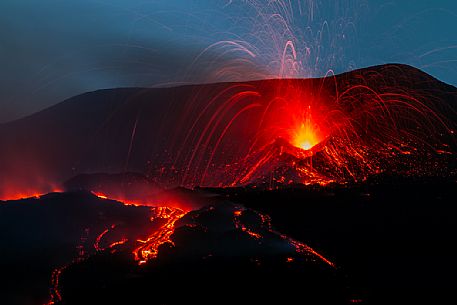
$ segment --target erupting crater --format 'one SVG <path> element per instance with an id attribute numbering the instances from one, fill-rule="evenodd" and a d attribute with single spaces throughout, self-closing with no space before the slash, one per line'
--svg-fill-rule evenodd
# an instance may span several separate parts
<path id="1" fill-rule="evenodd" d="M 323 137 L 322 137 L 318 126 L 312 120 L 310 111 L 311 107 L 309 106 L 304 120 L 300 123 L 298 125 L 293 131 L 291 136 L 292 138 L 291 144 L 296 147 L 307 151 L 315 149 L 317 145 L 323 141 Z"/>

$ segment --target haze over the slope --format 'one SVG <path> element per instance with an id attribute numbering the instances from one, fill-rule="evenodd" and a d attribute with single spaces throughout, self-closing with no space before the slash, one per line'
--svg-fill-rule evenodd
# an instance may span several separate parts
<path id="1" fill-rule="evenodd" d="M 255 49 L 264 50 L 265 36 L 257 41 L 252 36 L 262 32 L 262 15 L 250 3 L 262 3 L 262 1 L 220 0 L 213 1 L 205 0 L 130 1 L 110 0 L 90 0 L 68 1 L 44 0 L 39 2 L 28 0 L 2 0 L 0 6 L 0 122 L 6 122 L 42 109 L 79 93 L 102 88 L 160 85 L 164 83 L 195 82 L 209 81 L 204 63 L 214 59 L 215 53 L 200 57 L 199 65 L 189 72 L 188 68 L 202 50 L 217 41 L 238 39 L 249 41 Z M 355 68 L 390 62 L 400 62 L 414 65 L 448 83 L 457 85 L 457 35 L 453 29 L 457 28 L 457 1 L 398 0 L 388 1 L 364 0 L 336 1 L 330 0 L 301 0 L 294 3 L 293 16 L 284 15 L 290 23 L 297 40 L 301 42 L 299 53 L 309 48 L 309 61 L 300 76 L 323 76 L 330 68 L 337 73 Z M 267 66 L 276 56 L 268 52 L 256 57 L 257 67 Z M 234 59 L 220 57 L 221 62 Z"/>

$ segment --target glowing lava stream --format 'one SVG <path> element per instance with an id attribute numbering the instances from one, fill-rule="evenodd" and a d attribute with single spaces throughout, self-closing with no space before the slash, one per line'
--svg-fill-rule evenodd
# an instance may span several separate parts
<path id="1" fill-rule="evenodd" d="M 99 192 L 91 191 L 91 193 L 99 198 L 103 199 L 112 200 L 120 202 L 125 205 L 142 206 L 147 206 L 150 204 L 136 202 L 132 201 L 122 198 L 113 197 L 109 197 L 103 193 Z"/>
<path id="2" fill-rule="evenodd" d="M 158 254 L 158 250 L 159 246 L 165 243 L 169 243 L 173 244 L 170 237 L 174 232 L 174 227 L 176 222 L 187 213 L 182 210 L 177 208 L 163 207 L 158 207 L 153 209 L 156 215 L 151 218 L 151 221 L 157 218 L 165 220 L 165 224 L 161 226 L 162 227 L 155 231 L 145 240 L 137 240 L 141 245 L 134 249 L 133 253 L 135 259 L 140 265 L 146 263 L 150 259 L 156 258 Z"/>
<path id="3" fill-rule="evenodd" d="M 253 211 L 262 219 L 262 225 L 270 232 L 279 236 L 286 241 L 294 248 L 296 253 L 300 255 L 308 256 L 312 256 L 319 259 L 332 268 L 336 268 L 336 266 L 333 262 L 326 258 L 315 250 L 309 246 L 303 243 L 293 239 L 289 237 L 274 230 L 271 225 L 271 220 L 269 216 L 256 211 Z M 253 238 L 257 239 L 261 239 L 264 237 L 262 235 L 253 231 L 246 227 L 242 222 L 240 218 L 243 214 L 246 209 L 239 207 L 234 213 L 234 220 L 235 228 L 240 230 L 251 236 Z M 289 257 L 285 260 L 289 263 L 295 259 Z"/>
<path id="4" fill-rule="evenodd" d="M 145 263 L 150 259 L 156 258 L 158 254 L 158 250 L 159 246 L 165 243 L 173 243 L 169 237 L 174 233 L 174 226 L 177 221 L 184 216 L 187 212 L 178 208 L 166 207 L 151 207 L 150 210 L 155 214 L 150 218 L 151 222 L 157 219 L 165 220 L 165 223 L 156 230 L 145 240 L 138 239 L 137 241 L 140 245 L 133 250 L 134 259 L 141 265 Z M 70 265 L 66 265 L 55 269 L 52 274 L 51 281 L 51 287 L 50 299 L 46 305 L 53 305 L 62 300 L 59 284 L 61 273 Z M 108 232 L 117 226 L 113 224 L 110 228 L 106 229 L 100 234 L 97 237 L 94 244 L 94 248 L 98 251 L 97 252 L 106 250 L 100 246 L 101 241 Z M 124 238 L 122 239 L 111 243 L 108 247 L 108 249 L 125 244 L 129 239 Z M 107 200 L 113 200 L 104 195 L 92 192 L 93 194 L 102 199 Z M 132 203 L 127 203 L 121 202 L 125 205 L 141 206 L 140 204 Z"/>
<path id="5" fill-rule="evenodd" d="M 136 247 L 133 251 L 134 258 L 140 265 L 145 263 L 150 259 L 157 258 L 159 246 L 165 243 L 169 243 L 173 244 L 170 237 L 174 232 L 175 223 L 187 213 L 184 210 L 172 207 L 150 207 L 151 211 L 153 215 L 150 220 L 152 222 L 159 219 L 166 222 L 160 227 L 144 240 L 138 238 L 137 241 L 140 245 Z M 99 244 L 101 239 L 109 230 L 105 230 L 98 237 L 94 246 L 97 250 L 101 250 Z M 102 199 L 108 199 L 113 200 L 104 195 L 104 194 L 92 192 L 93 194 Z M 116 245 L 125 243 L 128 240 L 123 240 L 110 244 L 110 248 Z M 131 202 L 126 203 L 120 200 L 123 204 L 127 205 L 142 206 L 139 204 Z"/>

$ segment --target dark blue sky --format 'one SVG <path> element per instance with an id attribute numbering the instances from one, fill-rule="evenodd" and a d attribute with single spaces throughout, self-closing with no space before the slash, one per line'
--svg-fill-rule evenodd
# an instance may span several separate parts
<path id="1" fill-rule="evenodd" d="M 397 62 L 411 64 L 450 84 L 457 85 L 457 0 L 395 0 L 391 1 L 361 0 L 269 0 L 164 0 L 160 1 L 112 0 L 1 0 L 0 8 L 0 123 L 32 113 L 77 94 L 92 90 L 124 86 L 151 86 L 284 76 L 298 77 L 321 76 L 331 70 L 337 73 L 357 68 L 390 62 Z M 293 58 L 292 44 L 297 54 Z"/>

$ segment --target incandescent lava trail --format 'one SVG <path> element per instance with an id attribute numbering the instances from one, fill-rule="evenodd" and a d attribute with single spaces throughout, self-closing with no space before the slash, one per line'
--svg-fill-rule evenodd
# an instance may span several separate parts
<path id="1" fill-rule="evenodd" d="M 164 222 L 159 229 L 155 231 L 149 236 L 144 240 L 136 240 L 140 245 L 136 248 L 135 248 L 133 252 L 135 260 L 140 264 L 144 264 L 149 260 L 157 257 L 159 245 L 160 246 L 165 243 L 169 243 L 173 244 L 170 237 L 174 232 L 175 223 L 186 214 L 184 211 L 176 208 L 162 207 L 158 207 L 153 210 L 155 215 L 151 218 L 151 222 L 157 219 Z"/>

